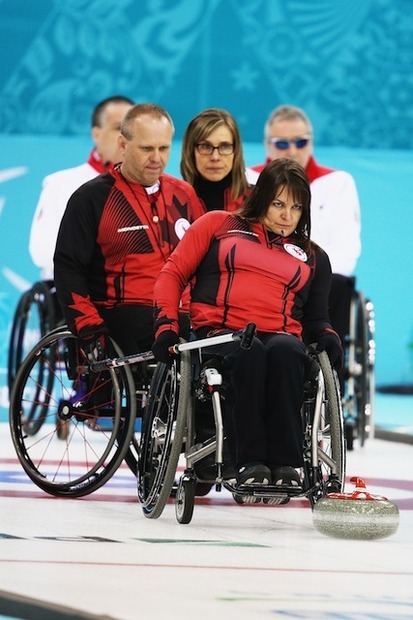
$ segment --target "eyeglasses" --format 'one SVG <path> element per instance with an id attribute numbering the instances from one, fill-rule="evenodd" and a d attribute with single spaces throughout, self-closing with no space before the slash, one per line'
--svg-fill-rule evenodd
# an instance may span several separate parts
<path id="1" fill-rule="evenodd" d="M 289 140 L 288 139 L 274 138 L 267 138 L 267 142 L 271 144 L 276 148 L 280 150 L 287 150 L 293 143 L 297 149 L 302 149 L 306 147 L 311 139 L 311 136 L 307 136 Z"/>
<path id="2" fill-rule="evenodd" d="M 195 145 L 198 153 L 201 155 L 212 155 L 216 149 L 219 154 L 224 156 L 227 155 L 231 155 L 234 151 L 234 144 L 225 142 L 220 143 L 217 147 L 207 142 L 202 142 L 204 143 L 199 143 Z"/>

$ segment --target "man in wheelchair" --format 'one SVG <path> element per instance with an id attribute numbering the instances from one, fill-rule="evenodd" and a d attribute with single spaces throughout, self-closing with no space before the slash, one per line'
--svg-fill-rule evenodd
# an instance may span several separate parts
<path id="1" fill-rule="evenodd" d="M 238 212 L 230 214 L 222 211 L 212 211 L 203 216 L 192 225 L 161 271 L 154 290 L 156 339 L 152 347 L 156 359 L 167 364 L 171 362 L 171 347 L 178 342 L 178 322 L 179 300 L 189 282 L 191 289 L 190 320 L 197 338 L 215 335 L 221 332 L 239 330 L 252 320 L 258 328 L 249 350 L 245 350 L 236 342 L 205 348 L 203 354 L 222 356 L 224 370 L 230 383 L 229 395 L 226 399 L 226 430 L 231 456 L 236 472 L 237 488 L 274 484 L 301 485 L 301 480 L 297 470 L 303 466 L 303 431 L 300 411 L 304 392 L 304 382 L 311 364 L 306 345 L 316 342 L 318 351 L 326 350 L 333 367 L 339 370 L 344 362 L 340 339 L 331 326 L 328 315 L 328 301 L 331 279 L 331 266 L 327 254 L 311 240 L 310 203 L 311 197 L 309 184 L 304 169 L 294 161 L 285 158 L 273 161 L 262 171 L 255 187 Z"/>

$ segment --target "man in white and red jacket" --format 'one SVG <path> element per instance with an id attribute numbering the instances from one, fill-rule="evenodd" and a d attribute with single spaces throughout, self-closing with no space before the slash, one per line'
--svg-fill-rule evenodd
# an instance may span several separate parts
<path id="1" fill-rule="evenodd" d="M 283 157 L 291 158 L 303 166 L 310 182 L 311 192 L 311 238 L 326 251 L 330 259 L 333 275 L 329 305 L 331 322 L 343 341 L 348 332 L 349 306 L 354 284 L 353 272 L 361 252 L 361 233 L 360 210 L 358 194 L 354 179 L 348 172 L 336 170 L 319 165 L 313 157 L 313 132 L 311 123 L 304 111 L 297 107 L 289 105 L 282 105 L 273 110 L 269 116 L 264 129 L 264 140 L 267 156 L 265 163 L 252 166 L 253 171 L 261 172 L 268 162 Z"/>
<path id="2" fill-rule="evenodd" d="M 53 280 L 53 256 L 59 227 L 68 201 L 73 192 L 86 182 L 96 177 L 121 160 L 118 144 L 121 123 L 127 111 L 132 107 L 134 102 L 129 98 L 122 96 L 112 96 L 98 103 L 94 108 L 91 119 L 91 136 L 95 146 L 92 150 L 87 161 L 79 166 L 58 171 L 47 176 L 43 180 L 42 189 L 32 222 L 29 243 L 29 251 L 34 264 L 41 269 L 41 279 L 46 280 Z"/>

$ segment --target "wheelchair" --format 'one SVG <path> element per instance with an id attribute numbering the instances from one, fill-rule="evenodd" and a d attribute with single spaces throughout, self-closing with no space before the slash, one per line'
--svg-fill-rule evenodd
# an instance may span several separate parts
<path id="1" fill-rule="evenodd" d="M 138 446 L 135 421 L 145 404 L 152 372 L 150 363 L 144 358 L 134 357 L 135 367 L 127 363 L 129 358 L 120 358 L 123 364 L 116 366 L 116 359 L 98 363 L 96 369 L 88 362 L 73 333 L 62 324 L 44 336 L 21 363 L 14 379 L 11 393 L 9 418 L 12 441 L 21 465 L 31 480 L 39 487 L 51 495 L 65 497 L 81 497 L 93 492 L 107 482 L 124 459 L 135 475 L 137 474 Z M 116 352 L 120 354 L 117 344 L 113 343 Z"/>
<path id="2" fill-rule="evenodd" d="M 170 367 L 160 363 L 155 370 L 142 423 L 138 477 L 138 494 L 143 513 L 148 518 L 158 518 L 162 513 L 171 495 L 175 495 L 175 512 L 178 522 L 185 524 L 191 522 L 198 485 L 211 484 L 218 492 L 224 488 L 238 498 L 274 499 L 274 503 L 285 503 L 294 497 L 307 497 L 312 508 L 327 492 L 344 490 L 346 454 L 340 393 L 337 378 L 331 367 L 327 354 L 310 347 L 309 354 L 312 359 L 312 370 L 305 384 L 305 395 L 302 406 L 304 467 L 301 487 L 280 485 L 256 486 L 237 488 L 234 474 L 224 461 L 225 435 L 221 403 L 223 378 L 218 365 L 200 363 L 199 351 L 204 347 L 240 339 L 240 345 L 248 349 L 252 328 L 250 324 L 246 330 L 195 341 L 181 342 L 175 349 L 178 354 Z M 195 412 L 199 402 L 208 402 L 213 412 L 214 434 L 201 442 L 198 437 Z M 206 480 L 197 476 L 197 464 L 210 455 L 214 456 L 214 476 Z M 177 467 L 183 452 L 186 467 L 176 486 Z"/>
<path id="3" fill-rule="evenodd" d="M 39 281 L 34 284 L 31 289 L 23 293 L 18 302 L 12 323 L 9 341 L 8 358 L 8 371 L 7 375 L 9 396 L 18 370 L 25 356 L 39 340 L 43 336 L 54 328 L 60 320 L 60 313 L 55 293 L 54 283 L 50 281 Z"/>
<path id="4" fill-rule="evenodd" d="M 375 342 L 374 338 L 375 326 L 375 319 L 374 306 L 371 300 L 367 299 L 362 292 L 354 290 L 351 299 L 349 321 L 349 332 L 344 345 L 345 355 L 343 390 L 343 406 L 347 449 L 352 450 L 354 446 L 354 439 L 358 440 L 360 447 L 363 447 L 366 439 L 374 435 L 374 409 L 375 377 L 374 373 L 375 361 Z"/>

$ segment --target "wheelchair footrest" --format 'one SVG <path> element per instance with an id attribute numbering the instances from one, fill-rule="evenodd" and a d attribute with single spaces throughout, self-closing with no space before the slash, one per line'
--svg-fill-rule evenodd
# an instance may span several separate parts
<path id="1" fill-rule="evenodd" d="M 304 493 L 302 486 L 284 485 L 234 485 L 224 482 L 225 488 L 231 492 L 236 494 L 241 497 L 246 496 L 251 496 L 262 499 L 275 497 L 282 498 L 301 497 Z"/>

